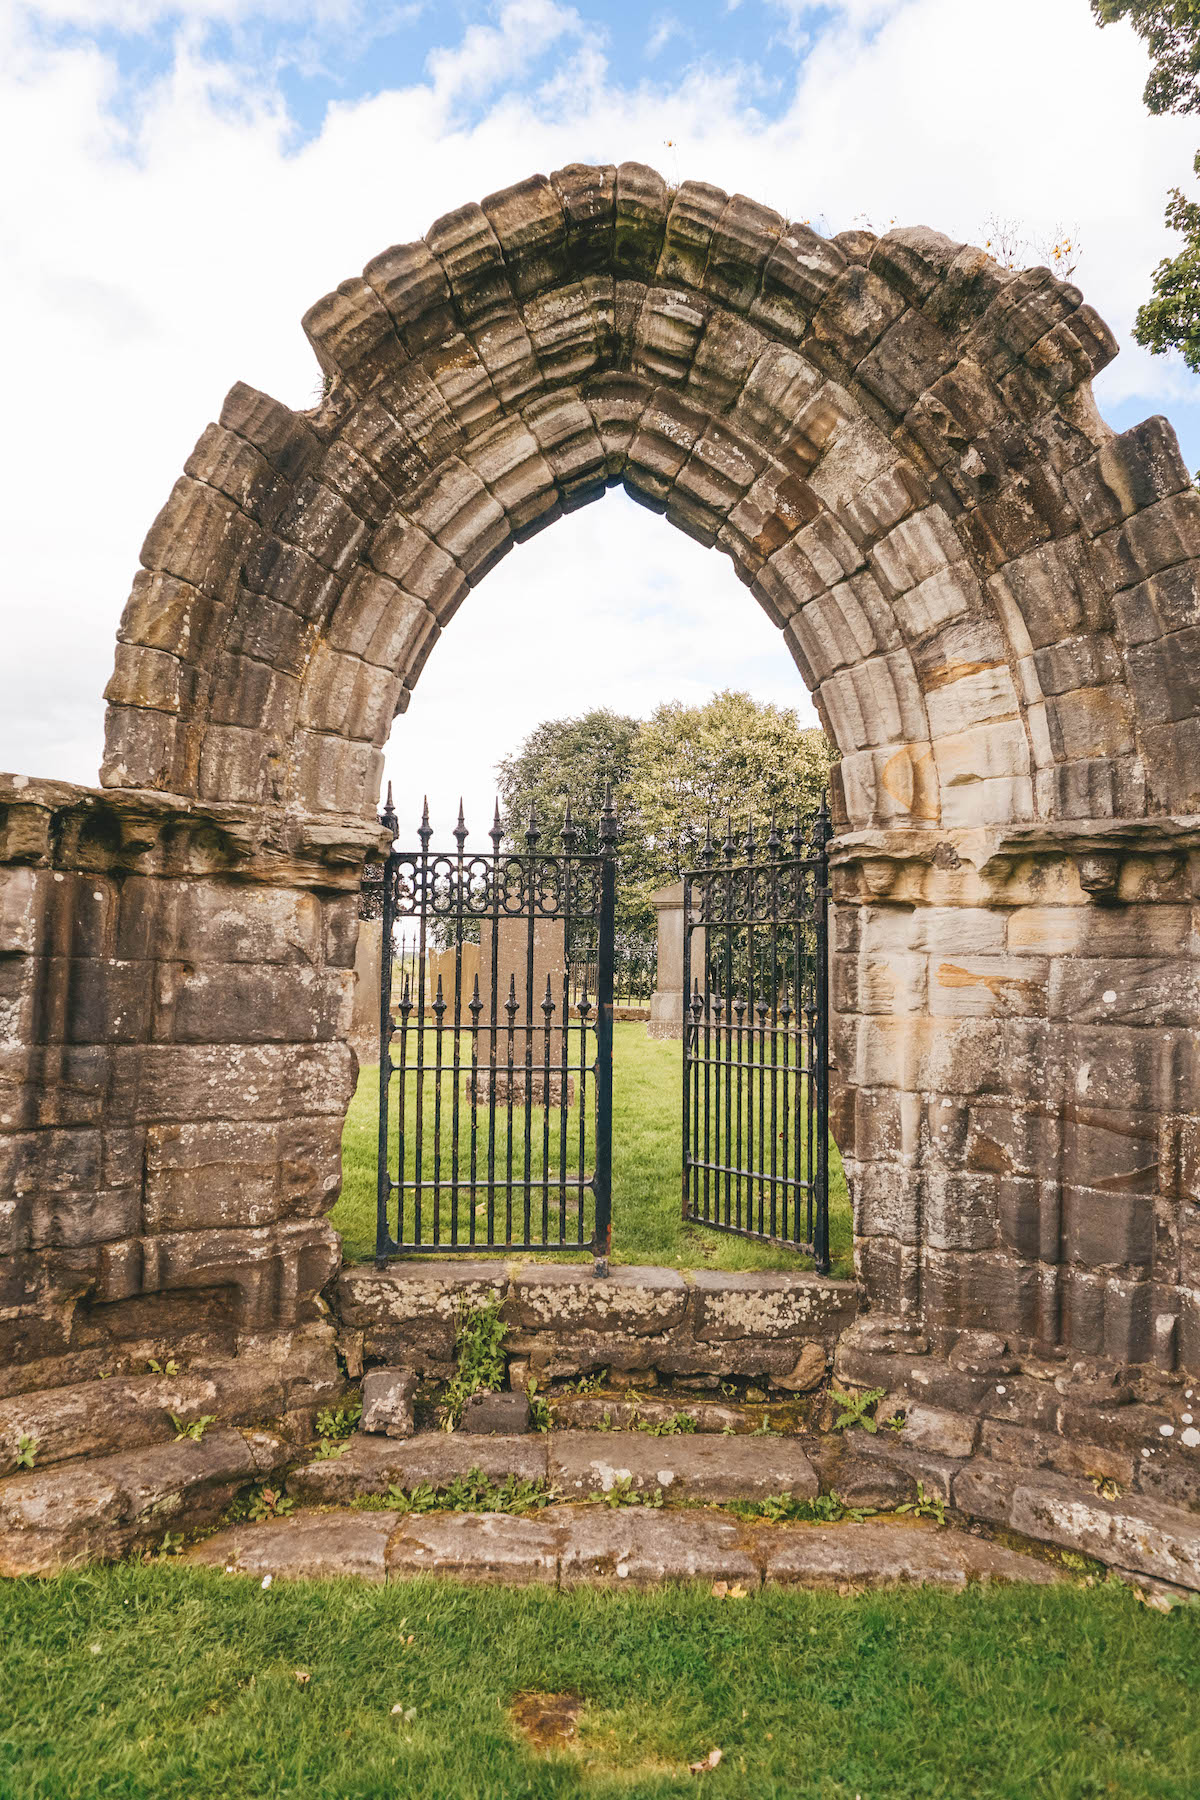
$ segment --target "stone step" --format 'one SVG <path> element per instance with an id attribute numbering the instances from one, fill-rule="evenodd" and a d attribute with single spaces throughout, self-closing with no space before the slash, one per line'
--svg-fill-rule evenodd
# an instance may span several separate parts
<path id="1" fill-rule="evenodd" d="M 960 1589 L 972 1582 L 1055 1582 L 1064 1573 L 1043 1561 L 963 1532 L 909 1519 L 833 1525 L 750 1525 L 700 1509 L 673 1512 L 636 1507 L 558 1505 L 528 1517 L 492 1513 L 304 1512 L 258 1525 L 238 1525 L 218 1532 L 185 1552 L 185 1561 L 259 1579 L 354 1576 L 379 1583 L 435 1573 L 469 1581 L 568 1587 L 583 1585 L 650 1587 L 665 1582 L 698 1581 L 754 1591 L 768 1585 L 852 1590 L 897 1585 L 930 1585 Z"/>
<path id="2" fill-rule="evenodd" d="M 288 1491 L 312 1503 L 337 1503 L 362 1493 L 386 1493 L 391 1486 L 408 1492 L 424 1484 L 439 1489 L 475 1468 L 494 1481 L 510 1477 L 550 1484 L 566 1498 L 584 1498 L 627 1482 L 635 1491 L 661 1490 L 665 1497 L 718 1502 L 783 1494 L 811 1497 L 820 1492 L 820 1482 L 810 1457 L 797 1439 L 781 1437 L 654 1437 L 637 1432 L 554 1432 L 507 1437 L 426 1431 L 404 1441 L 355 1435 L 340 1456 L 315 1459 L 291 1471 Z"/>
<path id="3" fill-rule="evenodd" d="M 0 1576 L 44 1575 L 77 1563 L 114 1560 L 143 1545 L 161 1544 L 164 1534 L 190 1531 L 220 1520 L 241 1488 L 274 1475 L 295 1451 L 279 1438 L 266 1432 L 213 1428 L 199 1441 L 189 1439 L 138 1448 L 99 1458 L 12 1475 L 0 1481 Z"/>
<path id="4" fill-rule="evenodd" d="M 155 1373 L 117 1373 L 105 1378 L 34 1391 L 0 1400 L 0 1478 L 24 1466 L 18 1461 L 21 1440 L 32 1446 L 35 1469 L 79 1458 L 103 1456 L 143 1445 L 172 1443 L 177 1433 L 171 1415 L 187 1424 L 205 1417 L 224 1425 L 271 1419 L 290 1410 L 333 1404 L 343 1390 L 330 1345 L 318 1334 L 310 1334 L 306 1342 L 294 1341 L 286 1363 L 229 1359 L 186 1367 L 169 1376 Z"/>

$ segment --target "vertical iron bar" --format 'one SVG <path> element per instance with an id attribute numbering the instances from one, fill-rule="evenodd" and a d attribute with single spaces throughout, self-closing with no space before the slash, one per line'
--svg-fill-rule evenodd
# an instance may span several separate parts
<path id="1" fill-rule="evenodd" d="M 487 1135 L 487 1245 L 495 1245 L 495 1145 L 499 969 L 500 844 L 503 836 L 497 799 L 495 804 L 494 819 L 489 835 L 493 844 L 491 879 L 491 957 L 490 972 L 488 1112 Z"/>
<path id="2" fill-rule="evenodd" d="M 690 1128 L 691 1120 L 691 1105 L 689 1080 L 691 1053 L 690 1031 L 692 902 L 692 874 L 684 873 L 683 884 L 682 1071 L 682 1176 L 681 1217 L 685 1220 L 689 1217 L 692 1145 Z"/>
<path id="3" fill-rule="evenodd" d="M 594 1239 L 595 1272 L 599 1276 L 607 1275 L 611 1246 L 613 981 L 614 977 L 615 900 L 617 823 L 610 784 L 606 786 L 605 804 L 600 823 L 601 884 L 597 978 L 596 1048 L 597 1054 L 597 1113 L 594 1170 Z"/>
<path id="4" fill-rule="evenodd" d="M 383 868 L 380 976 L 380 1032 L 376 1263 L 379 1268 L 385 1268 L 391 1242 L 388 1224 L 388 1205 L 392 1185 L 389 1167 L 389 1093 L 392 1070 L 391 1055 L 392 1020 L 391 1014 L 392 957 L 395 905 L 393 886 L 395 875 L 394 852 L 390 841 Z M 387 807 L 383 816 L 383 824 L 390 829 L 395 818 L 389 785 Z"/>
<path id="5" fill-rule="evenodd" d="M 827 1274 L 830 1268 L 828 1207 L 829 1005 L 829 879 L 828 846 L 832 833 L 827 798 L 823 794 L 814 829 L 814 841 L 819 863 L 815 872 L 816 892 L 816 999 L 817 1027 L 816 1058 L 817 1199 L 814 1244 L 814 1263 L 818 1273 Z"/>
<path id="6" fill-rule="evenodd" d="M 462 955 L 464 928 L 464 848 L 467 834 L 461 795 L 455 834 L 457 846 L 454 903 L 454 935 L 455 943 L 452 1096 L 451 1244 L 457 1246 L 459 1240 L 460 1141 L 461 1029 L 462 997 Z"/>
<path id="7" fill-rule="evenodd" d="M 421 844 L 418 885 L 419 925 L 417 982 L 417 1048 L 414 1141 L 414 1176 L 413 1235 L 416 1246 L 422 1243 L 422 1202 L 424 1166 L 424 1104 L 426 963 L 430 898 L 429 859 L 429 841 L 432 834 L 429 822 L 428 803 L 426 798 L 418 834 Z"/>

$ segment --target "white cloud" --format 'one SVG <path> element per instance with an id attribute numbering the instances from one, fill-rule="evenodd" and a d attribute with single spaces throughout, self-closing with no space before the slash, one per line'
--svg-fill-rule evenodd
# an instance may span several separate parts
<path id="1" fill-rule="evenodd" d="M 476 98 L 512 80 L 565 37 L 576 39 L 587 35 L 578 13 L 551 0 L 508 0 L 499 10 L 497 26 L 471 25 L 458 45 L 451 49 L 438 49 L 429 56 L 428 67 L 436 99 L 443 102 Z"/>
<path id="2" fill-rule="evenodd" d="M 683 27 L 678 19 L 671 14 L 657 18 L 646 45 L 646 55 L 649 60 L 655 60 L 674 38 L 684 35 Z"/>
<path id="3" fill-rule="evenodd" d="M 237 377 L 301 406 L 311 402 L 318 373 L 297 321 L 311 302 L 389 243 L 421 234 L 440 211 L 569 160 L 636 158 L 754 195 L 792 217 L 824 215 L 837 230 L 861 213 L 975 237 L 990 213 L 1019 218 L 1034 232 L 1077 219 L 1086 252 L 1077 278 L 1101 314 L 1123 333 L 1169 240 L 1160 223 L 1163 194 L 1190 171 L 1195 123 L 1147 118 L 1141 100 L 1145 57 L 1127 29 L 1096 30 L 1081 0 L 1009 0 L 1001 12 L 976 0 L 907 0 L 864 37 L 857 5 L 849 28 L 819 38 L 780 117 L 755 114 L 740 72 L 666 66 L 655 83 L 616 84 L 586 19 L 552 0 L 512 0 L 488 27 L 472 27 L 401 88 L 330 107 L 321 131 L 300 147 L 280 95 L 262 76 L 217 61 L 191 29 L 179 33 L 173 69 L 116 112 L 114 62 L 87 43 L 57 49 L 14 23 L 0 24 L 0 157 L 9 176 L 0 199 L 8 427 L 0 477 L 11 514 L 0 594 L 0 767 L 92 781 L 114 630 L 142 537 L 195 439 Z M 437 683 L 458 680 L 466 700 L 457 725 L 471 765 L 486 771 L 515 734 L 466 693 L 496 662 L 472 661 L 474 637 L 507 611 L 516 640 L 556 646 L 528 693 L 537 715 L 560 709 L 550 665 L 603 677 L 615 705 L 622 668 L 646 705 L 687 679 L 695 688 L 767 679 L 758 649 L 739 661 L 749 601 L 723 561 L 613 501 L 509 557 L 469 605 L 477 630 L 450 629 L 393 739 L 393 760 L 428 759 Z M 1128 347 L 1104 384 L 1110 399 L 1141 392 L 1150 412 L 1197 383 Z M 656 580 L 678 570 L 679 610 L 646 601 L 647 532 L 657 535 Z M 534 635 L 548 596 L 579 622 L 576 658 L 559 631 Z M 604 547 L 616 606 L 586 599 L 581 574 Z M 623 606 L 642 607 L 636 630 L 619 631 Z M 795 679 L 777 647 L 779 681 Z"/>

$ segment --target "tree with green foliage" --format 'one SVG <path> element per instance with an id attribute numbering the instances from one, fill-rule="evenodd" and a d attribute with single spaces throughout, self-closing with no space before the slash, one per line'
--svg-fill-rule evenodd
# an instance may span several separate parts
<path id="1" fill-rule="evenodd" d="M 636 826 L 631 819 L 628 786 L 634 750 L 641 726 L 640 720 L 602 707 L 579 716 L 543 721 L 525 738 L 516 752 L 496 765 L 502 818 L 509 841 L 520 844 L 533 807 L 544 834 L 557 841 L 569 800 L 579 853 L 595 854 L 599 847 L 598 826 L 607 784 L 611 782 L 615 801 L 629 829 L 636 835 Z"/>
<path id="2" fill-rule="evenodd" d="M 1101 27 L 1125 19 L 1149 48 L 1152 66 L 1143 94 L 1151 114 L 1200 112 L 1200 0 L 1091 0 L 1092 11 Z M 1165 214 L 1167 226 L 1183 235 L 1183 247 L 1176 256 L 1163 259 L 1154 272 L 1151 298 L 1138 309 L 1133 332 L 1134 340 L 1155 354 L 1179 349 L 1188 367 L 1200 374 L 1200 205 L 1190 202 L 1178 188 L 1172 190 Z M 1192 166 L 1200 177 L 1200 152 Z"/>
<path id="3" fill-rule="evenodd" d="M 747 693 L 725 690 L 699 706 L 667 701 L 643 722 L 605 710 L 540 724 L 498 768 L 502 810 L 510 841 L 520 843 L 532 804 L 549 841 L 556 840 L 569 796 L 581 852 L 598 848 L 597 823 L 607 781 L 612 781 L 620 826 L 621 872 L 617 921 L 625 932 L 652 932 L 655 914 L 648 897 L 657 888 L 677 879 L 691 863 L 709 822 L 720 840 L 731 816 L 740 845 L 751 821 L 758 841 L 766 839 L 773 816 L 783 831 L 797 812 L 812 813 L 828 780 L 832 752 L 820 729 L 803 727 L 793 710 L 753 700 Z"/>
<path id="4" fill-rule="evenodd" d="M 1200 112 L 1200 88 L 1196 85 L 1200 69 L 1200 0 L 1091 0 L 1091 9 L 1101 27 L 1125 19 L 1150 50 L 1152 65 L 1143 96 L 1151 114 Z"/>
<path id="5" fill-rule="evenodd" d="M 820 728 L 804 728 L 792 709 L 753 700 L 745 691 L 725 690 L 699 706 L 670 701 L 659 706 L 639 732 L 629 785 L 643 845 L 642 867 L 629 871 L 630 901 L 649 913 L 648 895 L 654 888 L 679 878 L 686 867 L 694 865 L 697 846 L 711 822 L 714 839 L 722 840 L 730 824 L 740 846 L 751 826 L 759 844 L 768 836 L 773 818 L 783 832 L 797 815 L 814 812 L 829 781 L 832 749 Z"/>

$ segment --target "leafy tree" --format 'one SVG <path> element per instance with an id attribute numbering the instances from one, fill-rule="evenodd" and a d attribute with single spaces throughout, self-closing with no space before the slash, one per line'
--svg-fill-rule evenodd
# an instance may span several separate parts
<path id="1" fill-rule="evenodd" d="M 748 694 L 726 690 L 699 706 L 665 702 L 644 722 L 604 710 L 540 724 L 498 768 L 502 810 L 510 838 L 519 842 L 533 801 L 549 842 L 557 838 L 567 794 L 580 832 L 578 849 L 593 852 L 598 846 L 597 823 L 607 780 L 612 779 L 620 823 L 621 876 L 617 923 L 631 940 L 654 929 L 655 917 L 648 896 L 691 866 L 709 820 L 719 841 L 732 814 L 740 846 L 751 818 L 759 841 L 765 840 L 773 813 L 783 830 L 798 811 L 812 812 L 827 781 L 832 753 L 821 731 L 802 727 L 793 710 L 754 701 Z"/>
<path id="2" fill-rule="evenodd" d="M 1143 94 L 1151 114 L 1200 112 L 1200 0 L 1091 0 L 1092 10 L 1101 26 L 1125 19 L 1148 46 L 1153 66 Z M 1188 367 L 1200 374 L 1200 207 L 1173 188 L 1164 216 L 1167 226 L 1183 235 L 1183 247 L 1176 256 L 1163 259 L 1153 273 L 1152 298 L 1139 308 L 1132 333 L 1136 341 L 1156 355 L 1174 349 L 1180 350 Z M 1200 153 L 1193 166 L 1200 176 Z"/>
<path id="3" fill-rule="evenodd" d="M 793 822 L 796 814 L 813 812 L 829 779 L 832 749 L 820 729 L 802 727 L 794 710 L 756 701 L 744 692 L 725 690 L 698 707 L 672 701 L 659 706 L 639 733 L 630 781 L 630 793 L 642 838 L 642 855 L 626 877 L 631 903 L 650 916 L 648 896 L 653 889 L 679 878 L 695 861 L 697 847 L 711 821 L 714 839 L 721 842 L 731 821 L 739 846 L 751 824 L 758 843 L 765 841 L 774 817 L 782 834 Z"/>
<path id="4" fill-rule="evenodd" d="M 640 720 L 602 707 L 576 717 L 545 721 L 526 737 L 517 751 L 497 764 L 498 789 L 503 823 L 510 841 L 521 845 L 532 805 L 547 839 L 558 840 L 568 800 L 577 831 L 576 848 L 581 853 L 595 854 L 599 847 L 598 826 L 608 781 L 612 783 L 615 801 L 629 830 L 637 831 L 629 815 L 628 781 Z"/>
<path id="5" fill-rule="evenodd" d="M 1125 19 L 1148 46 L 1153 64 L 1144 92 L 1145 103 L 1152 114 L 1200 112 L 1200 89 L 1196 86 L 1200 68 L 1200 0 L 1091 0 L 1091 9 L 1101 27 Z"/>

